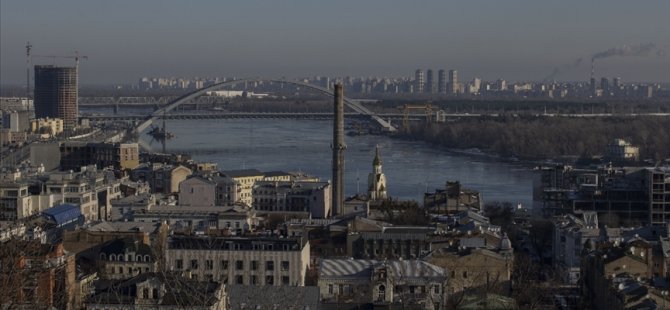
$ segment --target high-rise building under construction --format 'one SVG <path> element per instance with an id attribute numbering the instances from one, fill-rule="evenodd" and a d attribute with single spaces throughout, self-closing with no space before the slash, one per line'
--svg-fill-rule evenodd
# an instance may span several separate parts
<path id="1" fill-rule="evenodd" d="M 78 111 L 78 80 L 76 67 L 57 67 L 49 65 L 37 65 L 35 68 L 35 79 L 34 98 L 35 114 L 36 118 L 59 118 L 63 120 L 64 129 L 72 129 L 77 125 Z"/>

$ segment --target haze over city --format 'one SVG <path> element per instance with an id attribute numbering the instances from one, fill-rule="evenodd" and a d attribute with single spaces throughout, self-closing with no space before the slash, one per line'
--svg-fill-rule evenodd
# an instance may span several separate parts
<path id="1" fill-rule="evenodd" d="M 556 2 L 510 1 L 469 1 L 465 2 L 423 1 L 419 4 L 405 1 L 340 1 L 327 5 L 310 1 L 250 1 L 238 2 L 200 1 L 196 3 L 176 1 L 124 1 L 102 2 L 80 1 L 3 1 L 0 5 L 0 84 L 20 84 L 25 82 L 25 43 L 31 41 L 35 54 L 71 54 L 76 50 L 91 58 L 82 66 L 81 84 L 134 83 L 140 76 L 256 76 L 291 77 L 321 75 L 340 76 L 410 76 L 416 68 L 457 68 L 465 81 L 476 76 L 486 79 L 543 80 L 559 67 L 559 73 L 551 77 L 557 80 L 589 80 L 590 61 L 576 62 L 612 48 L 634 47 L 653 45 L 653 50 L 633 57 L 610 57 L 598 61 L 598 76 L 621 76 L 627 81 L 669 82 L 670 57 L 666 54 L 670 47 L 670 24 L 667 20 L 670 5 L 668 1 L 569 1 Z M 49 64 L 51 59 L 34 59 L 35 64 Z M 71 65 L 60 58 L 56 64 Z"/>

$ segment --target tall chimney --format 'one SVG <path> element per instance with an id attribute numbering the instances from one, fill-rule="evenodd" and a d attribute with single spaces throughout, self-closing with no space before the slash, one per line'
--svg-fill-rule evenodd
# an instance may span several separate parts
<path id="1" fill-rule="evenodd" d="M 332 165 L 333 180 L 332 193 L 332 214 L 337 215 L 340 213 L 344 199 L 344 151 L 347 147 L 344 143 L 344 117 L 343 88 L 342 84 L 339 83 L 335 85 L 334 92 L 334 116 L 333 139 L 331 147 L 333 152 Z"/>

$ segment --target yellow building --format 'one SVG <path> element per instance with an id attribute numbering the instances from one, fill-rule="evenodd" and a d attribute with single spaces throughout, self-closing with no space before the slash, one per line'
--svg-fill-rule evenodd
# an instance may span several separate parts
<path id="1" fill-rule="evenodd" d="M 264 180 L 265 174 L 259 170 L 253 169 L 245 169 L 242 170 L 221 171 L 222 176 L 228 177 L 232 179 L 239 184 L 238 190 L 239 192 L 237 197 L 238 201 L 242 202 L 251 207 L 253 201 L 252 192 L 253 187 L 256 181 Z"/>
<path id="2" fill-rule="evenodd" d="M 42 118 L 40 119 L 36 119 L 31 121 L 31 133 L 41 134 L 50 136 L 54 136 L 59 134 L 63 132 L 63 120 L 58 118 Z"/>

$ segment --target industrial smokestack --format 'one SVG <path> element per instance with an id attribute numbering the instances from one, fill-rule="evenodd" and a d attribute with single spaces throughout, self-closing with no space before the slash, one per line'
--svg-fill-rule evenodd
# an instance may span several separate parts
<path id="1" fill-rule="evenodd" d="M 344 151 L 347 147 L 344 143 L 344 119 L 343 86 L 339 83 L 335 85 L 334 92 L 334 116 L 333 139 L 331 147 L 333 152 L 332 165 L 333 180 L 332 193 L 332 214 L 337 216 L 340 212 L 344 201 Z"/>

